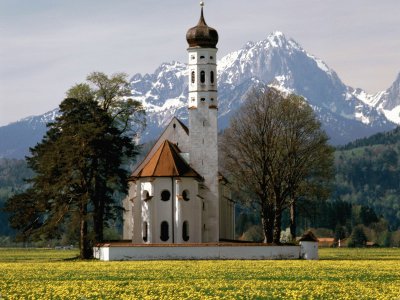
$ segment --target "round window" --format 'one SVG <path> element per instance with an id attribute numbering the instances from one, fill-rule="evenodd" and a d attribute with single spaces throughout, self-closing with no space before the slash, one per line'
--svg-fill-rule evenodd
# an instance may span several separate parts
<path id="1" fill-rule="evenodd" d="M 170 200 L 171 193 L 167 190 L 163 190 L 165 191 L 162 191 L 161 195 L 161 199 L 162 201 L 166 201 Z"/>

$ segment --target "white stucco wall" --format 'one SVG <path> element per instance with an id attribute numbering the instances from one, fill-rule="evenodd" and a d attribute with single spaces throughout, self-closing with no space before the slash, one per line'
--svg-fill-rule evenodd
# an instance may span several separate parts
<path id="1" fill-rule="evenodd" d="M 203 221 L 206 226 L 207 233 L 204 242 L 219 242 L 219 206 L 218 175 L 218 157 L 217 124 L 216 109 L 210 109 L 202 103 L 199 108 L 190 110 L 190 137 L 191 141 L 190 162 L 191 166 L 204 178 L 203 184 L 204 188 L 199 191 L 200 196 L 204 199 L 207 208 L 204 213 L 204 217 Z"/>
<path id="2" fill-rule="evenodd" d="M 218 164 L 218 137 L 217 117 L 218 113 L 217 74 L 217 48 L 188 48 L 189 60 L 189 100 L 188 98 L 190 136 L 177 119 L 173 118 L 160 137 L 138 168 L 142 168 L 154 154 L 164 141 L 168 140 L 178 145 L 181 151 L 188 154 L 188 161 L 191 167 L 199 173 L 205 180 L 199 185 L 193 178 L 151 178 L 141 178 L 136 181 L 136 190 L 128 195 L 130 202 L 124 202 L 128 210 L 124 215 L 124 239 L 129 238 L 129 232 L 133 232 L 132 241 L 136 243 L 183 243 L 219 242 L 220 238 L 234 239 L 234 205 L 229 201 L 227 196 L 220 195 Z M 169 223 L 169 238 L 166 242 L 161 240 L 161 225 L 164 221 Z M 182 236 L 183 224 L 186 220 L 189 225 L 189 241 L 184 241 Z M 171 191 L 171 201 L 160 201 L 160 195 L 163 190 Z M 190 192 L 191 198 L 188 202 L 181 199 L 182 192 L 186 188 Z M 144 242 L 143 237 L 144 222 L 148 223 L 148 240 Z M 142 201 L 143 190 L 148 190 L 152 197 L 147 201 Z M 205 71 L 205 81 L 201 82 L 200 77 L 201 71 Z M 192 83 L 191 76 L 192 71 L 195 75 L 195 81 Z M 129 221 L 129 210 L 133 216 Z M 210 79 L 214 73 L 214 81 Z"/>
<path id="3" fill-rule="evenodd" d="M 217 48 L 189 48 L 188 51 L 189 84 L 189 95 L 188 108 L 198 108 L 202 105 L 210 106 L 211 105 L 216 107 L 218 106 L 217 91 L 217 67 L 216 63 L 217 59 Z M 201 70 L 205 72 L 205 81 L 203 84 L 200 79 Z M 210 72 L 214 72 L 214 83 L 211 83 L 210 77 Z M 195 83 L 192 82 L 192 71 L 195 75 Z M 204 101 L 200 100 L 205 97 Z"/>
<path id="4" fill-rule="evenodd" d="M 202 208 L 202 203 L 197 196 L 198 194 L 198 181 L 194 178 L 159 177 L 155 178 L 142 178 L 136 182 L 138 196 L 135 198 L 133 208 L 133 228 L 134 236 L 132 240 L 135 243 L 143 243 L 147 244 L 156 243 L 198 243 L 202 242 L 201 236 Z M 168 240 L 164 241 L 161 240 L 161 222 L 168 222 Z M 183 222 L 188 221 L 189 235 L 189 241 L 184 241 L 182 236 L 183 228 Z M 168 201 L 161 201 L 161 193 L 168 190 L 170 197 Z M 143 237 L 145 221 L 148 225 L 148 240 L 144 242 Z M 182 196 L 182 191 L 187 191 L 190 200 L 184 200 Z M 144 197 L 144 191 L 148 191 L 151 197 L 145 201 Z"/>
<path id="5" fill-rule="evenodd" d="M 123 201 L 123 209 L 124 207 L 123 216 L 123 239 L 126 240 L 132 240 L 133 236 L 133 208 L 134 200 L 136 193 L 136 185 L 131 183 L 130 182 L 128 189 L 128 194 Z"/>
<path id="6" fill-rule="evenodd" d="M 133 204 L 132 208 L 133 214 L 132 219 L 133 217 L 133 237 L 132 241 L 135 243 L 139 243 L 143 242 L 142 235 L 142 192 L 141 185 L 142 187 L 141 180 L 139 179 L 134 183 L 135 187 L 131 189 L 134 191 L 133 200 Z"/>
<path id="7" fill-rule="evenodd" d="M 151 225 L 151 229 L 153 233 L 152 238 L 149 242 L 152 243 L 173 243 L 173 225 L 174 227 L 173 218 L 173 191 L 174 191 L 172 178 L 159 178 L 154 178 L 153 183 L 155 188 L 154 196 L 151 200 L 153 209 L 153 219 Z M 169 239 L 166 241 L 162 241 L 160 237 L 161 235 L 161 223 L 165 221 L 168 223 L 168 235 Z M 169 200 L 165 201 L 161 201 L 161 193 L 164 191 L 168 191 L 170 194 Z"/>
<path id="8" fill-rule="evenodd" d="M 149 160 L 159 148 L 166 139 L 175 144 L 176 144 L 183 153 L 189 152 L 190 147 L 190 143 L 189 136 L 176 117 L 173 117 L 166 127 L 163 132 L 160 136 L 155 144 L 148 153 L 145 158 L 138 167 L 139 169 L 143 167 Z"/>
<path id="9" fill-rule="evenodd" d="M 95 248 L 95 257 L 101 260 L 163 260 L 186 259 L 206 260 L 209 259 L 245 259 L 249 260 L 276 259 L 300 259 L 300 246 L 236 246 L 230 245 L 226 246 L 216 245 L 207 245 L 203 246 L 199 245 L 193 246 L 165 246 L 156 245 L 152 246 L 139 246 L 125 247 L 121 246 L 103 247 Z"/>
<path id="10" fill-rule="evenodd" d="M 189 87 L 189 97 L 188 102 L 189 114 L 190 146 L 190 165 L 204 178 L 203 187 L 199 192 L 199 196 L 204 200 L 206 209 L 203 212 L 203 225 L 202 242 L 219 242 L 219 211 L 218 168 L 218 142 L 217 135 L 218 131 L 217 122 L 218 107 L 217 90 L 217 48 L 188 48 Z M 203 70 L 205 74 L 205 81 L 201 82 L 201 73 Z M 211 72 L 214 72 L 214 83 L 211 82 Z M 192 82 L 192 72 L 194 72 L 196 81 Z"/>
<path id="11" fill-rule="evenodd" d="M 198 191 L 198 183 L 195 179 L 191 178 L 182 178 L 179 180 L 177 180 L 177 206 L 176 204 L 177 210 L 176 216 L 177 218 L 177 225 L 176 243 L 201 243 L 202 241 L 201 237 L 202 206 L 201 200 L 197 197 Z M 189 231 L 189 241 L 184 241 L 182 236 L 183 230 L 183 223 L 187 220 Z M 184 200 L 182 194 L 185 190 L 189 192 L 189 200 Z"/>
<path id="12" fill-rule="evenodd" d="M 315 260 L 319 259 L 318 254 L 318 242 L 310 241 L 302 241 L 300 242 L 301 252 L 301 257 L 307 260 Z"/>
<path id="13" fill-rule="evenodd" d="M 229 184 L 220 181 L 219 186 L 219 198 L 220 196 L 219 205 L 220 213 L 219 218 L 220 226 L 220 239 L 233 240 L 235 239 L 235 204 L 231 198 L 231 193 Z"/>

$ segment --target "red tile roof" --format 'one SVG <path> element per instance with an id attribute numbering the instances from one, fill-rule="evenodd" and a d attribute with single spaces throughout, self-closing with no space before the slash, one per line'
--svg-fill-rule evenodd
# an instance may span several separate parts
<path id="1" fill-rule="evenodd" d="M 189 165 L 180 155 L 181 152 L 177 146 L 166 139 L 161 146 L 157 150 L 154 154 L 142 168 L 133 174 L 132 178 L 151 177 L 195 177 L 199 179 L 203 178 L 193 169 Z"/>

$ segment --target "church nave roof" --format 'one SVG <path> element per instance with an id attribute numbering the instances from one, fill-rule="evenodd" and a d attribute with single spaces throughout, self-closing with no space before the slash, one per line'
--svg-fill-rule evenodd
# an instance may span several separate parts
<path id="1" fill-rule="evenodd" d="M 203 178 L 193 169 L 189 165 L 185 160 L 180 154 L 181 152 L 177 146 L 171 142 L 166 139 L 163 143 L 149 160 L 143 167 L 142 169 L 138 170 L 137 174 L 133 174 L 133 178 L 150 177 L 195 177 L 199 179 Z"/>

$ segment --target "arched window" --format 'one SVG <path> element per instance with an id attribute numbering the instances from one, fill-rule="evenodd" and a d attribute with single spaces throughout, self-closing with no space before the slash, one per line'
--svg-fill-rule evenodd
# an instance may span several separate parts
<path id="1" fill-rule="evenodd" d="M 184 241 L 188 241 L 189 239 L 189 228 L 188 221 L 184 221 L 183 223 L 182 232 L 182 238 Z"/>
<path id="2" fill-rule="evenodd" d="M 194 85 L 195 81 L 195 73 L 193 70 L 191 73 L 191 81 Z"/>
<path id="3" fill-rule="evenodd" d="M 142 233 L 144 243 L 145 242 L 149 241 L 148 240 L 148 224 L 147 222 L 143 222 Z"/>
<path id="4" fill-rule="evenodd" d="M 200 55 L 200 59 L 205 59 L 205 56 L 202 55 L 201 57 Z"/>
<path id="5" fill-rule="evenodd" d="M 161 232 L 160 239 L 163 241 L 168 241 L 169 237 L 169 226 L 167 221 L 163 221 L 162 223 L 161 221 Z"/>
<path id="6" fill-rule="evenodd" d="M 211 84 L 214 84 L 214 73 L 212 70 L 210 73 L 210 80 Z"/>
<path id="7" fill-rule="evenodd" d="M 205 71 L 201 71 L 200 74 L 200 81 L 201 83 L 205 83 Z"/>
<path id="8" fill-rule="evenodd" d="M 184 190 L 182 193 L 182 196 L 183 200 L 188 201 L 190 200 L 190 192 L 188 190 Z"/>
<path id="9" fill-rule="evenodd" d="M 162 201 L 166 201 L 170 200 L 171 193 L 167 190 L 165 190 L 161 192 L 161 199 Z"/>

